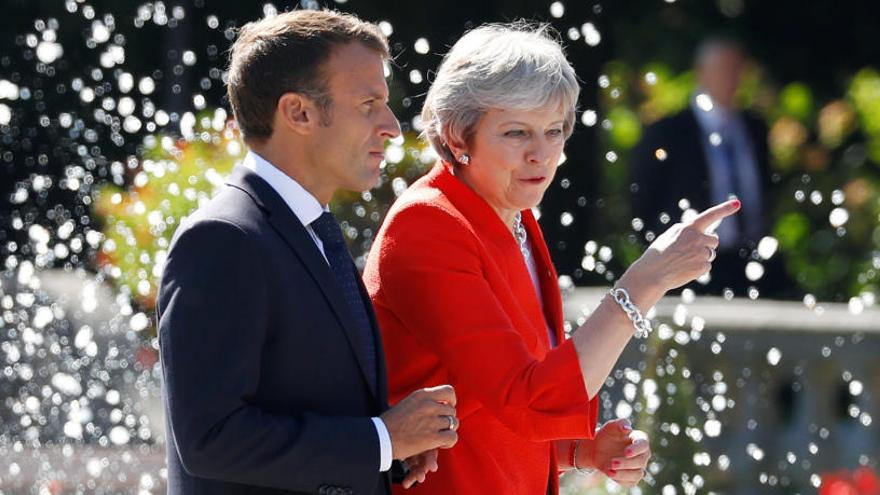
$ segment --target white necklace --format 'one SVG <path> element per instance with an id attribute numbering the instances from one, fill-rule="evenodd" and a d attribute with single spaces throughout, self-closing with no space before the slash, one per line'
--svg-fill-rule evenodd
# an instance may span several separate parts
<path id="1" fill-rule="evenodd" d="M 517 212 L 515 218 L 514 226 L 513 230 L 514 236 L 519 245 L 520 250 L 526 261 L 530 258 L 530 252 L 527 246 L 527 233 L 522 223 L 522 216 L 520 212 Z"/>

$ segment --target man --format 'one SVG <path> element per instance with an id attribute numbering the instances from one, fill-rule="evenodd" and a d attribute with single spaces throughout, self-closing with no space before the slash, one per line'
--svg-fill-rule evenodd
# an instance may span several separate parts
<path id="1" fill-rule="evenodd" d="M 766 275 L 758 280 L 749 280 L 745 268 L 758 242 L 768 234 L 768 192 L 771 186 L 771 176 L 768 163 L 767 129 L 762 119 L 749 112 L 738 110 L 734 101 L 746 60 L 744 52 L 735 41 L 719 38 L 704 42 L 698 49 L 695 62 L 698 86 L 688 108 L 647 128 L 632 156 L 633 214 L 643 222 L 649 241 L 679 220 L 683 210 L 692 209 L 699 211 L 735 196 L 743 202 L 740 215 L 721 224 L 717 231 L 721 241 L 707 291 L 715 292 L 728 287 L 743 296 L 751 285 L 776 291 L 781 281 L 781 267 L 777 259 L 766 263 Z"/>
<path id="2" fill-rule="evenodd" d="M 175 233 L 162 280 L 157 308 L 168 427 L 168 485 L 170 494 L 202 494 L 309 493 L 341 495 L 389 493 L 391 459 L 408 460 L 413 470 L 403 482 L 408 487 L 436 468 L 436 448 L 449 448 L 457 441 L 454 391 L 448 386 L 419 390 L 388 410 L 384 356 L 373 312 L 339 228 L 326 206 L 337 189 L 366 190 L 376 184 L 385 141 L 400 134 L 399 126 L 388 106 L 384 67 L 388 54 L 387 43 L 378 28 L 350 16 L 328 11 L 294 11 L 244 26 L 232 48 L 228 84 L 229 100 L 250 152 L 215 198 L 191 215 Z"/>

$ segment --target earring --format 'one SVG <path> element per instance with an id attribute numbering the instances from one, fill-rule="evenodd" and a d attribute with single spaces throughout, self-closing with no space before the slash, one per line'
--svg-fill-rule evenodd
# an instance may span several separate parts
<path id="1" fill-rule="evenodd" d="M 463 165 L 468 165 L 469 163 L 470 158 L 468 154 L 463 154 L 458 157 L 458 159 L 459 163 Z"/>

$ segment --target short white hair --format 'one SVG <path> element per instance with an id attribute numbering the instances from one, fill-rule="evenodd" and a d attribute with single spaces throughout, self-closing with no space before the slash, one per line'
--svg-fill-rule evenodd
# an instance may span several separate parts
<path id="1" fill-rule="evenodd" d="M 564 134 L 567 139 L 572 133 L 580 87 L 574 70 L 566 58 L 557 35 L 548 24 L 537 24 L 522 21 L 510 24 L 488 24 L 469 31 L 447 53 L 427 94 L 421 116 L 424 134 L 440 157 L 449 163 L 457 164 L 458 160 L 448 146 L 449 140 L 468 143 L 480 119 L 490 109 L 513 110 L 532 110 L 556 103 L 564 112 Z"/>

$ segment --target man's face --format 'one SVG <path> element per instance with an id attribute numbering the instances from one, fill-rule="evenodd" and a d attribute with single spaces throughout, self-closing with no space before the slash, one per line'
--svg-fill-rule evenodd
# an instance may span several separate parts
<path id="1" fill-rule="evenodd" d="M 384 142 L 401 134 L 399 124 L 387 104 L 388 88 L 385 80 L 384 61 L 380 53 L 358 42 L 353 42 L 335 48 L 322 70 L 328 79 L 328 91 L 331 101 L 329 113 L 329 125 L 323 124 L 316 129 L 312 160 L 320 168 L 320 172 L 335 189 L 344 189 L 352 191 L 363 191 L 376 186 L 379 178 L 381 162 L 384 158 Z"/>
<path id="2" fill-rule="evenodd" d="M 716 104 L 726 108 L 732 107 L 735 95 L 739 87 L 742 74 L 745 64 L 745 56 L 738 50 L 731 47 L 721 47 L 714 50 L 712 54 L 706 59 L 698 69 L 701 88 L 705 90 Z"/>

